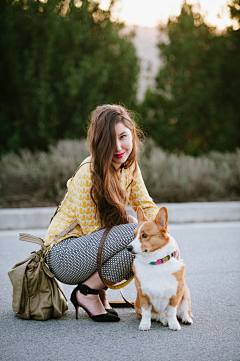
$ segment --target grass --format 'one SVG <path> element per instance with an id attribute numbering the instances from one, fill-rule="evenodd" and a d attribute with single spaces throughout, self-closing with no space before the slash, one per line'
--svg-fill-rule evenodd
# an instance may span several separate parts
<path id="1" fill-rule="evenodd" d="M 184 154 L 170 154 L 155 146 L 152 140 L 148 140 L 141 156 L 140 165 L 147 188 L 155 202 L 182 202 L 205 201 L 231 201 L 240 200 L 240 149 L 233 153 L 224 153 L 214 152 L 197 157 L 188 156 Z M 86 141 L 75 141 L 65 140 L 59 142 L 55 147 L 51 147 L 48 153 L 44 152 L 32 153 L 28 150 L 22 150 L 19 155 L 15 154 L 10 154 L 3 156 L 0 162 L 1 169 L 0 180 L 0 208 L 19 207 L 57 206 L 66 188 L 66 183 L 81 162 L 89 155 L 86 145 Z"/>

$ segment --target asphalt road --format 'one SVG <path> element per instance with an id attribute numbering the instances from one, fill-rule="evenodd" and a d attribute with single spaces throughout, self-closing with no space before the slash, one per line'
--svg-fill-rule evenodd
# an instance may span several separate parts
<path id="1" fill-rule="evenodd" d="M 15 263 L 26 258 L 32 250 L 38 249 L 37 245 L 18 241 L 18 231 L 0 231 L 0 264 L 1 286 L 0 299 L 1 303 L 0 312 L 0 360 L 8 361 L 29 360 L 77 360 L 101 361 L 105 360 L 118 361 L 164 360 L 195 361 L 201 360 L 218 361 L 240 361 L 240 355 L 240 244 L 240 222 L 229 222 L 227 223 L 213 223 L 170 225 L 170 232 L 178 242 L 182 258 L 185 260 L 187 281 L 191 294 L 194 319 L 192 326 L 183 325 L 181 331 L 177 332 L 172 331 L 158 323 L 153 323 L 150 331 L 144 332 L 138 330 L 139 321 L 132 309 L 119 309 L 121 321 L 115 324 L 94 323 L 84 311 L 80 311 L 80 318 L 76 320 L 73 306 L 69 303 L 69 309 L 61 319 L 42 322 L 21 320 L 14 315 L 11 306 L 12 287 L 7 272 Z M 124 289 L 124 294 L 129 300 L 133 300 L 135 296 L 135 287 L 133 282 Z M 119 291 L 108 291 L 110 300 L 121 299 Z M 27 232 L 44 237 L 45 230 L 35 230 Z M 63 285 L 66 294 L 69 298 L 73 286 Z"/>

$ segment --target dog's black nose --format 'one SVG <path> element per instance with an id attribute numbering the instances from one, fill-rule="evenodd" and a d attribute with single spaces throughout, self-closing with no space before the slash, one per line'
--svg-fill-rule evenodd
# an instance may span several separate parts
<path id="1" fill-rule="evenodd" d="M 131 251 L 132 253 L 133 247 L 130 243 L 127 247 L 127 249 L 130 253 Z"/>

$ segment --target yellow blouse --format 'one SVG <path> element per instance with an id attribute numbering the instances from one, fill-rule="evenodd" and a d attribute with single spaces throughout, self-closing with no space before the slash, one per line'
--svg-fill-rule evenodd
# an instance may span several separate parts
<path id="1" fill-rule="evenodd" d="M 75 236 L 80 237 L 84 235 L 87 235 L 101 228 L 100 216 L 98 212 L 96 212 L 96 207 L 90 195 L 90 190 L 92 185 L 91 178 L 91 157 L 87 157 L 82 163 L 82 165 L 78 170 L 74 177 L 68 181 L 67 186 L 68 190 L 55 217 L 53 219 L 48 229 L 45 239 L 45 245 L 47 246 L 51 245 L 53 240 L 57 236 L 74 221 L 78 220 L 78 225 L 59 241 L 71 236 Z M 153 220 L 159 210 L 149 195 L 144 183 L 139 166 L 132 182 L 132 176 L 134 169 L 134 164 L 130 168 L 119 170 L 120 181 L 123 188 L 127 191 L 128 197 L 128 201 L 131 205 L 134 211 L 136 211 L 138 206 L 141 206 L 147 218 Z"/>

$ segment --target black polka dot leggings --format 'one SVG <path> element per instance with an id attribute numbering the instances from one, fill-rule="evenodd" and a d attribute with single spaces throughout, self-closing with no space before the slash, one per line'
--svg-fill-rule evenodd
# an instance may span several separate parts
<path id="1" fill-rule="evenodd" d="M 63 283 L 71 285 L 77 284 L 86 280 L 94 273 L 97 271 L 97 252 L 100 240 L 104 231 L 104 229 L 85 236 L 68 238 L 55 245 L 47 255 L 46 261 L 50 269 L 58 280 Z M 138 224 L 124 224 L 112 228 L 107 238 L 104 248 L 102 258 L 102 273 L 104 278 L 113 282 L 119 282 L 124 279 L 128 279 L 133 275 L 132 271 L 133 255 L 127 251 L 126 247 L 134 238 L 134 231 Z"/>

